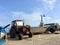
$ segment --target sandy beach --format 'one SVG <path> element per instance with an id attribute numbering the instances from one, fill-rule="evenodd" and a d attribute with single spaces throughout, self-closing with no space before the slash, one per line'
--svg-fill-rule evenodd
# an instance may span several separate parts
<path id="1" fill-rule="evenodd" d="M 60 42 L 59 38 L 60 40 L 60 34 L 37 34 L 39 35 L 35 35 L 31 38 L 28 38 L 28 36 L 24 36 L 22 40 L 12 39 L 7 39 L 7 44 L 5 45 L 50 45 L 50 42 L 51 43 L 53 44 L 51 44 L 52 45 L 55 43 L 52 43 L 53 42 L 57 41 L 57 39 L 58 37 L 58 42 L 59 40 Z M 59 45 L 60 43 L 58 43 Z M 57 44 L 57 42 L 56 43 Z"/>

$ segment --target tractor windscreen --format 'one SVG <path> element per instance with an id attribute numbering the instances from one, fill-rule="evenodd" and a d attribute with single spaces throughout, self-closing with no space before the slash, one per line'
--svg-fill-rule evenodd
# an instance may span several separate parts
<path id="1" fill-rule="evenodd" d="M 16 22 L 17 26 L 23 26 L 23 21 L 18 21 Z"/>

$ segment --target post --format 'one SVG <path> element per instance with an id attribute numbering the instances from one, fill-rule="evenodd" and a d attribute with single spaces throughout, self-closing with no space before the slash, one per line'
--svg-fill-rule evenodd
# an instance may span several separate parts
<path id="1" fill-rule="evenodd" d="M 41 21 L 39 27 L 43 27 L 43 17 L 45 17 L 45 15 L 41 15 Z"/>
<path id="2" fill-rule="evenodd" d="M 23 20 L 23 27 L 24 25 L 24 18 Z"/>

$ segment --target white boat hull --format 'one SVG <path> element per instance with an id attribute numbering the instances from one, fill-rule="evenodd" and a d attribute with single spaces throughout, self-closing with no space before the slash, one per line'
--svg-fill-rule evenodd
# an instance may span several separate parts
<path id="1" fill-rule="evenodd" d="M 1 32 L 0 34 L 0 38 L 3 38 L 5 35 L 6 34 Z"/>

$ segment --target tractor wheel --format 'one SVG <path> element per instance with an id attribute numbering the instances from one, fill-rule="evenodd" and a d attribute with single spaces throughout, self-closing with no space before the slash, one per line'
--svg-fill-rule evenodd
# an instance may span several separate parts
<path id="1" fill-rule="evenodd" d="M 22 35 L 20 35 L 22 34 L 18 35 L 18 39 L 21 40 L 22 40 Z"/>
<path id="2" fill-rule="evenodd" d="M 55 29 L 51 28 L 50 31 L 52 33 L 56 32 L 55 31 Z"/>
<path id="3" fill-rule="evenodd" d="M 30 32 L 29 37 L 30 38 L 34 35 Z"/>
<path id="4" fill-rule="evenodd" d="M 10 38 L 15 38 L 15 32 L 16 31 L 12 30 L 10 32 Z"/>

